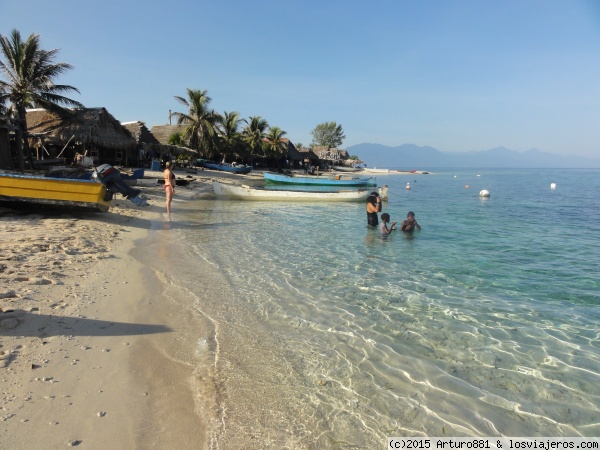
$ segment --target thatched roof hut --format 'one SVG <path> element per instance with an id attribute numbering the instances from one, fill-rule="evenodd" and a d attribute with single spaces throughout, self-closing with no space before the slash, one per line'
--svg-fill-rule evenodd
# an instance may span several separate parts
<path id="1" fill-rule="evenodd" d="M 336 148 L 329 148 L 326 146 L 316 146 L 311 150 L 317 155 L 320 160 L 327 162 L 330 164 L 350 167 L 354 167 L 358 164 L 362 163 L 362 161 L 354 160 L 350 160 L 347 150 L 340 149 Z"/>
<path id="2" fill-rule="evenodd" d="M 297 150 L 301 157 L 303 162 L 317 162 L 318 164 L 319 158 L 312 150 L 312 149 L 302 147 L 304 148 L 297 149 Z"/>
<path id="3" fill-rule="evenodd" d="M 120 124 L 125 128 L 131 133 L 135 140 L 137 145 L 139 146 L 143 144 L 154 145 L 161 144 L 146 126 L 144 122 L 138 121 L 133 121 L 131 122 L 124 122 Z"/>
<path id="4" fill-rule="evenodd" d="M 96 163 L 123 164 L 136 159 L 136 142 L 131 133 L 104 108 L 85 108 L 70 110 L 72 114 L 68 117 L 60 117 L 44 109 L 33 109 L 27 110 L 27 123 L 32 147 L 42 148 L 50 153 L 67 150 L 64 156 L 72 157 L 76 151 L 93 156 Z"/>
<path id="5" fill-rule="evenodd" d="M 168 143 L 171 136 L 177 133 L 183 133 L 186 128 L 186 125 L 158 125 L 151 128 L 150 132 L 160 144 L 157 146 L 152 146 L 152 148 L 158 151 L 161 155 L 166 154 L 178 155 L 183 154 L 192 154 L 197 155 L 198 151 L 186 147 L 182 147 L 170 144 Z M 189 139 L 184 142 L 187 145 L 189 145 Z"/>
<path id="6" fill-rule="evenodd" d="M 151 130 L 152 135 L 163 145 L 169 145 L 169 141 L 170 137 L 176 133 L 183 133 L 187 126 L 185 125 L 158 125 L 152 127 Z"/>
<path id="7" fill-rule="evenodd" d="M 135 141 L 131 133 L 122 126 L 104 107 L 100 108 L 86 108 L 71 110 L 73 114 L 70 118 L 62 118 L 44 109 L 33 109 L 27 110 L 28 133 L 37 136 L 43 136 L 45 141 L 51 144 L 55 143 L 66 144 L 70 139 L 88 147 L 118 149 L 122 150 L 133 149 L 135 145 Z"/>
<path id="8" fill-rule="evenodd" d="M 295 161 L 300 162 L 303 160 L 304 156 L 298 151 L 293 143 L 287 139 L 285 139 L 287 142 L 287 158 L 291 161 Z"/>

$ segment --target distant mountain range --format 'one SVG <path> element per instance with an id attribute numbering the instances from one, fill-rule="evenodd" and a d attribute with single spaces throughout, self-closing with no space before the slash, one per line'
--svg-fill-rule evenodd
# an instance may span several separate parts
<path id="1" fill-rule="evenodd" d="M 370 167 L 397 168 L 408 170 L 426 170 L 432 168 L 600 168 L 600 159 L 596 159 L 572 156 L 557 155 L 534 149 L 523 152 L 514 151 L 503 147 L 499 147 L 483 151 L 479 151 L 460 153 L 442 152 L 432 147 L 408 144 L 392 147 L 379 144 L 364 143 L 345 148 L 349 155 L 356 155 Z"/>

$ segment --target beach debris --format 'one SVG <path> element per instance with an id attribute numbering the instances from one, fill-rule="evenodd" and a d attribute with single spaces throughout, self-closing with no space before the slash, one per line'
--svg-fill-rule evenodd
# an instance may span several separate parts
<path id="1" fill-rule="evenodd" d="M 98 417 L 104 417 L 106 414 L 107 413 L 103 411 L 99 411 L 97 414 Z"/>
<path id="2" fill-rule="evenodd" d="M 82 442 L 82 440 L 73 440 L 68 443 L 68 446 L 72 447 L 75 446 L 79 446 Z"/>
<path id="3" fill-rule="evenodd" d="M 318 382 L 319 385 L 322 386 L 326 386 L 328 383 L 326 379 L 319 379 Z"/>
<path id="4" fill-rule="evenodd" d="M 490 197 L 490 195 L 489 191 L 484 189 L 479 192 L 479 196 L 483 198 L 483 197 L 488 198 L 486 197 Z"/>

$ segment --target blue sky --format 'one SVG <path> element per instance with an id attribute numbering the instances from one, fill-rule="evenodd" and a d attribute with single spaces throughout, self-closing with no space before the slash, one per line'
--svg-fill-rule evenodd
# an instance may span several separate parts
<path id="1" fill-rule="evenodd" d="M 300 0 L 258 1 L 104 0 L 96 3 L 77 0 L 0 0 L 0 34 L 7 35 L 15 27 L 25 37 L 34 32 L 40 35 L 43 49 L 59 48 L 58 60 L 76 66 L 58 81 L 78 88 L 82 94 L 71 96 L 89 107 L 103 106 L 120 121 L 142 120 L 150 127 L 168 123 L 168 111 L 185 111 L 174 97 L 186 95 L 186 88 L 207 90 L 216 111 L 238 111 L 243 118 L 258 115 L 287 132 L 293 143 L 310 144 L 313 127 L 328 120 L 342 124 L 346 137 L 342 148 L 361 143 L 430 145 L 446 152 L 484 150 L 502 145 L 518 152 L 534 148 L 553 153 L 600 158 L 600 2 L 594 0 L 412 1 Z"/>

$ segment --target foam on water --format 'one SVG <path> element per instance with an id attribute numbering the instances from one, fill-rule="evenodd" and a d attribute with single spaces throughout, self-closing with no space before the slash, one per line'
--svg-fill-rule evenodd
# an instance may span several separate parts
<path id="1" fill-rule="evenodd" d="M 273 436 L 282 423 L 297 424 L 279 432 L 327 448 L 341 442 L 361 446 L 380 445 L 386 436 L 423 435 L 591 436 L 600 434 L 600 199 L 600 171 L 588 170 L 471 171 L 414 176 L 400 175 L 380 177 L 379 183 L 389 184 L 390 202 L 383 207 L 399 223 L 411 209 L 424 229 L 410 236 L 397 232 L 387 240 L 367 228 L 364 204 L 289 204 L 199 200 L 171 230 L 187 248 L 186 264 L 207 260 L 222 273 L 234 295 L 221 300 L 223 310 L 231 309 L 230 323 L 250 319 L 268 333 L 291 368 L 289 374 L 272 374 L 273 365 L 257 369 L 260 379 L 277 379 L 272 388 L 290 399 L 273 424 Z M 193 266 L 178 274 L 178 283 L 199 298 L 195 307 L 202 309 L 203 288 L 195 283 Z M 239 352 L 252 353 L 252 345 L 240 341 Z M 490 198 L 478 198 L 480 189 L 490 190 Z M 237 356 L 220 354 L 233 365 Z M 234 407 L 242 408 L 243 398 L 236 397 Z M 212 317 L 221 329 L 229 324 Z M 253 379 L 243 380 L 251 390 Z M 408 180 L 412 190 L 403 189 Z M 254 395 L 245 400 L 256 403 Z"/>

